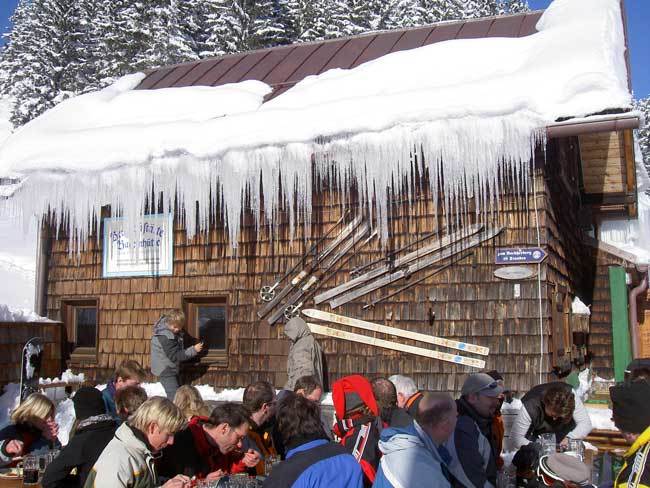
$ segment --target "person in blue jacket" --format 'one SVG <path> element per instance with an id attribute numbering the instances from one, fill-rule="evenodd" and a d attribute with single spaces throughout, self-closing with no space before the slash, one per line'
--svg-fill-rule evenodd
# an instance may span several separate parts
<path id="1" fill-rule="evenodd" d="M 332 488 L 336 487 L 363 488 L 363 476 L 361 468 L 353 456 L 342 446 L 329 440 L 323 428 L 320 416 L 320 408 L 318 404 L 302 396 L 290 392 L 284 397 L 277 410 L 277 428 L 287 450 L 286 459 L 274 467 L 262 486 L 269 488 Z"/>
<path id="2" fill-rule="evenodd" d="M 451 488 L 453 479 L 447 467 L 450 456 L 443 446 L 454 431 L 457 415 L 455 402 L 450 395 L 441 393 L 431 393 L 423 396 L 419 403 L 415 419 L 408 427 L 388 428 L 382 431 L 379 443 L 379 448 L 383 455 L 380 462 L 373 488 Z"/>

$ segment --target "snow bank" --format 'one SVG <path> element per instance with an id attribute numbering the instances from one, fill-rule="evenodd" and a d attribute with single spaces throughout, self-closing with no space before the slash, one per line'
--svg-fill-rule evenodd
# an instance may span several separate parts
<path id="1" fill-rule="evenodd" d="M 592 425 L 594 429 L 614 430 L 618 430 L 612 420 L 612 410 L 610 409 L 597 408 L 589 407 L 587 404 L 586 409 L 589 415 Z"/>
<path id="2" fill-rule="evenodd" d="M 580 298 L 576 296 L 573 301 L 572 304 L 572 312 L 573 314 L 584 315 L 590 315 L 590 309 L 587 305 L 582 302 Z"/>
<path id="3" fill-rule="evenodd" d="M 395 192 L 402 193 L 402 181 L 412 193 L 411 161 L 414 154 L 431 175 L 431 189 L 436 202 L 439 182 L 445 185 L 444 211 L 460 205 L 466 195 L 476 196 L 478 213 L 492 206 L 502 183 L 502 168 L 516 182 L 525 181 L 533 151 L 546 125 L 561 117 L 583 116 L 614 108 L 631 107 L 624 56 L 625 45 L 619 0 L 554 0 L 537 25 L 539 33 L 523 38 L 492 38 L 455 40 L 394 53 L 350 70 L 333 70 L 308 78 L 268 103 L 260 105 L 268 87 L 256 81 L 214 88 L 178 88 L 132 91 L 141 75 L 133 75 L 104 90 L 67 100 L 17 131 L 0 150 L 0 174 L 13 172 L 29 176 L 10 203 L 27 214 L 42 214 L 52 205 L 60 215 L 70 210 L 69 225 L 83 242 L 93 219 L 98 219 L 105 204 L 137 223 L 152 185 L 164 195 L 164 212 L 173 207 L 175 194 L 181 207 L 194 208 L 194 201 L 200 202 L 199 229 L 207 228 L 211 195 L 219 195 L 225 205 L 230 242 L 236 246 L 243 195 L 249 194 L 252 209 L 259 218 L 261 201 L 256 189 L 263 185 L 264 216 L 273 221 L 274 211 L 297 195 L 298 208 L 308 229 L 311 212 L 312 154 L 316 156 L 317 178 L 327 177 L 334 161 L 342 189 L 356 182 L 366 200 L 374 198 L 374 215 L 385 238 L 387 234 L 387 188 L 396 182 Z M 195 212 L 188 212 L 186 226 L 190 239 L 197 226 Z M 298 218 L 290 204 L 291 229 Z M 280 183 L 285 192 L 280 201 L 277 191 Z M 231 103 L 238 95 L 244 102 Z"/>
<path id="4" fill-rule="evenodd" d="M 48 318 L 39 316 L 39 315 L 32 311 L 27 309 L 12 309 L 5 305 L 0 304 L 0 321 L 5 322 L 53 322 Z"/>

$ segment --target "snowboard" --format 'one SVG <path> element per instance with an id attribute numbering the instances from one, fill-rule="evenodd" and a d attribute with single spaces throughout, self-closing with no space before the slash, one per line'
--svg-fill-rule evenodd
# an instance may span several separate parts
<path id="1" fill-rule="evenodd" d="M 22 349 L 22 362 L 20 388 L 20 400 L 21 402 L 31 394 L 39 391 L 39 379 L 41 370 L 41 366 L 44 348 L 42 339 L 38 337 L 34 337 L 27 341 Z"/>

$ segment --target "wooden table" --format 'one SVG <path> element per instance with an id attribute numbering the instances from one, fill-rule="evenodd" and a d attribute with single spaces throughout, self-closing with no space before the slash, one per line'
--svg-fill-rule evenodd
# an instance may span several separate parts
<path id="1" fill-rule="evenodd" d="M 7 478 L 0 478 L 0 488 L 23 488 L 22 478 L 9 479 Z M 41 483 L 34 485 L 29 485 L 30 487 L 37 488 L 41 488 Z"/>

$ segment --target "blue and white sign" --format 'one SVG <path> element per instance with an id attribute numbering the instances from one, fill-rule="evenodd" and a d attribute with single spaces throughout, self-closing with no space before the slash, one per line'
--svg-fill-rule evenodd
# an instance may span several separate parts
<path id="1" fill-rule="evenodd" d="M 173 214 L 167 215 L 148 215 L 143 218 L 139 229 L 129 229 L 129 222 L 122 218 L 104 218 L 103 259 L 103 278 L 116 277 L 153 276 L 171 275 L 173 271 Z M 135 240 L 131 241 L 128 234 L 139 236 Z"/>
<path id="2" fill-rule="evenodd" d="M 543 249 L 536 247 L 530 248 L 497 248 L 496 252 L 495 261 L 496 264 L 525 264 L 540 263 L 547 257 L 547 253 Z"/>

